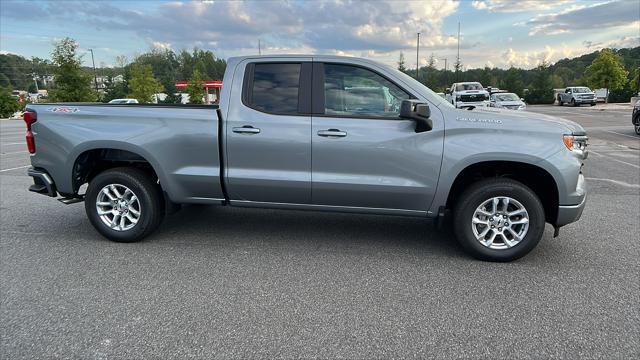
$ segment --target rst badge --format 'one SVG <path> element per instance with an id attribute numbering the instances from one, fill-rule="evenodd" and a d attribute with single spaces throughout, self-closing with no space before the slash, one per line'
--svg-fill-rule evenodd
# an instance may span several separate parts
<path id="1" fill-rule="evenodd" d="M 80 110 L 76 107 L 59 106 L 57 107 L 52 107 L 47 109 L 48 111 L 58 113 L 74 113 L 79 111 Z"/>

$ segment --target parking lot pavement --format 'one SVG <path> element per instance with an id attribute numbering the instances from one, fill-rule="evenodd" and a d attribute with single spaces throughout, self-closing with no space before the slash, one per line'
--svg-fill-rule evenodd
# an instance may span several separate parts
<path id="1" fill-rule="evenodd" d="M 529 111 L 556 115 L 584 124 L 590 137 L 590 153 L 585 169 L 591 194 L 581 221 L 563 228 L 557 240 L 548 226 L 543 240 L 529 256 L 512 263 L 500 264 L 475 261 L 464 255 L 449 233 L 436 231 L 419 219 L 410 218 L 193 206 L 167 218 L 157 233 L 142 243 L 120 244 L 105 241 L 91 227 L 84 214 L 83 204 L 66 205 L 26 190 L 31 180 L 24 175 L 28 162 L 22 121 L 0 121 L 0 359 L 56 357 L 96 358 L 255 357 L 383 358 L 390 357 L 533 358 L 637 358 L 640 353 L 640 249 L 638 242 L 640 211 L 640 138 L 633 135 L 629 110 L 532 106 Z"/>

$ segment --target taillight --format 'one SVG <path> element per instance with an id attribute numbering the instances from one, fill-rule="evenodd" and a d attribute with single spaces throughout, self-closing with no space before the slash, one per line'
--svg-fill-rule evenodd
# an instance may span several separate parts
<path id="1" fill-rule="evenodd" d="M 27 129 L 26 138 L 27 145 L 29 153 L 33 154 L 36 152 L 35 141 L 32 131 L 32 124 L 37 121 L 37 113 L 30 111 L 25 111 L 23 117 L 26 124 Z"/>

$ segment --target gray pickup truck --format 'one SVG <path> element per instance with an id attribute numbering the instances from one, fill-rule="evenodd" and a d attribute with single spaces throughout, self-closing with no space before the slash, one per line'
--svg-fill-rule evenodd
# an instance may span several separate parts
<path id="1" fill-rule="evenodd" d="M 257 56 L 229 58 L 219 106 L 186 106 L 78 104 L 30 104 L 25 116 L 32 167 L 27 171 L 34 181 L 29 190 L 55 197 L 66 204 L 84 201 L 87 215 L 97 231 L 112 241 L 129 242 L 140 240 L 155 230 L 166 215 L 183 204 L 203 204 L 412 216 L 436 220 L 451 216 L 456 238 L 471 255 L 484 260 L 507 261 L 522 257 L 533 249 L 542 237 L 546 222 L 557 229 L 579 219 L 585 205 L 586 191 L 582 169 L 587 138 L 584 129 L 574 122 L 538 114 L 489 108 L 460 110 L 406 74 L 366 59 L 314 56 Z"/>
<path id="2" fill-rule="evenodd" d="M 557 104 L 561 106 L 566 103 L 572 106 L 578 106 L 582 104 L 588 104 L 591 106 L 596 106 L 596 96 L 594 92 L 590 89 L 586 87 L 568 87 L 562 92 L 557 94 Z"/>

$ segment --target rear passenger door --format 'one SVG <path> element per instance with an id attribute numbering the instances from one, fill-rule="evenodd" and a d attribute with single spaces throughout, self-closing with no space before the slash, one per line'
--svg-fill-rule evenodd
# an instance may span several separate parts
<path id="1" fill-rule="evenodd" d="M 305 58 L 280 60 L 276 59 L 246 60 L 239 65 L 234 77 L 226 121 L 226 181 L 227 191 L 231 201 L 238 204 L 254 202 L 306 204 L 311 204 L 311 107 L 310 103 L 311 79 L 311 58 Z"/>

